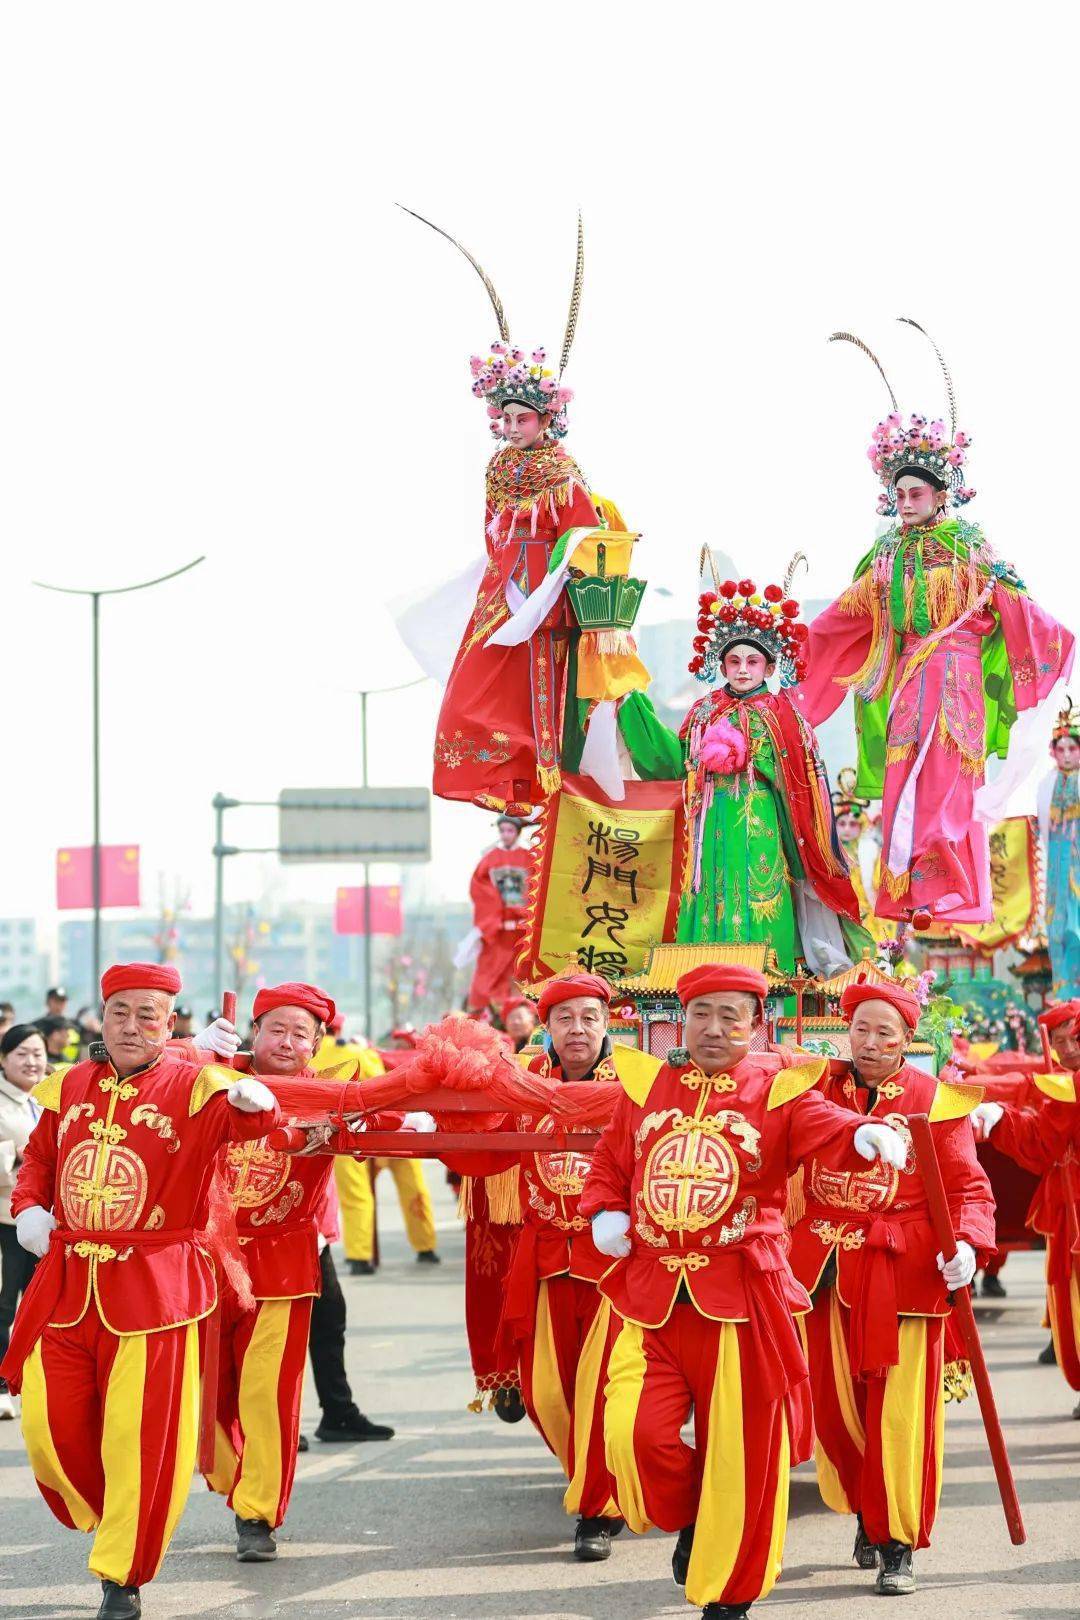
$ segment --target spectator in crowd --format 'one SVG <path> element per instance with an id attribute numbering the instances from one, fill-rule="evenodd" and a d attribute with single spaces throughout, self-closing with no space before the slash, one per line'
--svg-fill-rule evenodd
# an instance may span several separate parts
<path id="1" fill-rule="evenodd" d="M 15 1006 L 9 1001 L 0 1001 L 0 1038 L 15 1024 Z"/>
<path id="2" fill-rule="evenodd" d="M 531 1042 L 539 1026 L 539 1018 L 534 1004 L 523 996 L 513 996 L 503 1003 L 500 1014 L 503 1029 L 511 1041 L 515 1052 L 519 1052 Z"/>
<path id="3" fill-rule="evenodd" d="M 45 1041 L 35 1025 L 11 1025 L 0 1038 L 0 1360 L 7 1351 L 10 1330 L 19 1298 L 28 1286 L 37 1259 L 18 1243 L 14 1219 L 10 1212 L 10 1195 L 29 1136 L 41 1112 L 29 1092 L 47 1072 Z M 0 1379 L 0 1421 L 15 1417 L 14 1401 L 4 1381 Z"/>
<path id="4" fill-rule="evenodd" d="M 90 1046 L 93 1042 L 102 1040 L 102 1023 L 99 1011 L 94 1005 L 87 1005 L 78 1010 L 75 1021 L 79 1044 L 79 1057 L 86 1057 Z"/>
<path id="5" fill-rule="evenodd" d="M 41 1018 L 34 1020 L 39 1027 L 44 1020 L 50 1018 L 66 1018 L 67 1014 L 68 993 L 63 986 L 53 986 L 46 991 L 45 1004 L 45 1011 Z"/>
<path id="6" fill-rule="evenodd" d="M 45 1046 L 49 1071 L 61 1064 L 77 1060 L 77 1038 L 67 1017 L 54 1016 L 38 1019 L 34 1026 L 42 1036 Z M 75 1047 L 74 1055 L 72 1054 L 73 1036 Z"/>
<path id="7" fill-rule="evenodd" d="M 173 1033 L 175 1038 L 190 1038 L 195 1035 L 194 1022 L 194 1014 L 192 1008 L 186 1004 L 176 1006 L 176 1020 Z"/>

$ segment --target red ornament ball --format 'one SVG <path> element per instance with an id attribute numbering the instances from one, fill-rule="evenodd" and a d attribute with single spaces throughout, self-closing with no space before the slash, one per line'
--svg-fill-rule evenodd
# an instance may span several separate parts
<path id="1" fill-rule="evenodd" d="M 745 597 L 752 596 L 756 591 L 756 586 L 753 580 L 747 578 L 740 581 L 738 585 L 738 590 L 741 595 Z"/>
<path id="2" fill-rule="evenodd" d="M 783 601 L 781 611 L 785 617 L 793 619 L 797 618 L 800 610 L 798 602 L 790 598 Z"/>
<path id="3" fill-rule="evenodd" d="M 730 599 L 734 597 L 739 588 L 733 580 L 727 580 L 720 586 L 720 595 L 725 598 Z"/>
<path id="4" fill-rule="evenodd" d="M 927 908 L 920 908 L 912 914 L 912 927 L 919 932 L 926 932 L 932 926 L 933 918 L 932 914 Z"/>
<path id="5" fill-rule="evenodd" d="M 780 602 L 783 596 L 783 593 L 780 587 L 773 583 L 765 588 L 763 594 L 767 602 Z"/>

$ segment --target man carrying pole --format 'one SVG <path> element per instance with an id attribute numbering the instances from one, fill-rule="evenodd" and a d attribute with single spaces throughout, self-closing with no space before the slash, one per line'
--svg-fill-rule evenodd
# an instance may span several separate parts
<path id="1" fill-rule="evenodd" d="M 914 1592 L 913 1550 L 928 1546 L 940 1494 L 944 1423 L 944 1328 L 949 1309 L 947 1291 L 966 1285 L 994 1247 L 994 1202 L 988 1179 L 978 1162 L 969 1115 L 982 1094 L 976 1088 L 947 1085 L 904 1061 L 922 1010 L 916 995 L 902 986 L 861 983 L 846 988 L 840 1002 L 850 1025 L 850 1072 L 823 1077 L 818 1088 L 827 1099 L 863 1118 L 880 1119 L 905 1140 L 906 1158 L 901 1168 L 880 1164 L 854 1172 L 838 1164 L 829 1148 L 808 1158 L 788 1213 L 798 1215 L 792 1228 L 790 1262 L 795 1275 L 812 1296 L 815 1308 L 801 1323 L 811 1376 L 819 1486 L 827 1507 L 859 1518 L 853 1556 L 860 1568 L 877 1570 L 876 1591 L 883 1596 Z M 929 1116 L 957 1242 L 955 1255 L 945 1259 L 932 1223 L 919 1155 L 912 1146 L 908 1116 Z"/>
<path id="2" fill-rule="evenodd" d="M 221 1360 L 216 1395 L 216 1441 L 213 1465 L 206 1475 L 209 1488 L 227 1497 L 235 1516 L 239 1561 L 269 1561 L 278 1556 L 274 1535 L 287 1511 L 295 1474 L 303 1378 L 313 1300 L 322 1292 L 318 1219 L 335 1159 L 331 1156 L 289 1156 L 261 1140 L 234 1145 L 225 1153 L 224 1170 L 256 1307 L 246 1312 L 231 1289 L 223 1290 L 221 1305 Z M 364 1107 L 360 1085 L 313 1073 L 311 1059 L 336 1008 L 330 997 L 314 985 L 287 983 L 258 991 L 253 1005 L 254 1035 L 251 1056 L 233 1059 L 236 1066 L 249 1071 L 279 1100 L 285 1113 L 324 1114 Z M 337 1415 L 338 1438 L 388 1438 L 392 1431 L 377 1435 L 354 1405 Z M 402 1123 L 400 1114 L 377 1121 L 385 1128 Z"/>
<path id="3" fill-rule="evenodd" d="M 219 1149 L 263 1136 L 280 1117 L 275 1099 L 260 1082 L 168 1050 L 180 977 L 170 965 L 137 963 L 109 968 L 102 977 L 104 1061 L 87 1060 L 48 1075 L 34 1091 L 44 1111 L 29 1141 L 11 1202 L 20 1243 L 43 1259 L 23 1299 L 2 1374 L 23 1396 L 23 1433 L 39 1489 L 61 1524 L 96 1533 L 88 1564 L 104 1588 L 98 1620 L 132 1620 L 141 1614 L 140 1587 L 155 1576 L 186 1502 L 195 1459 L 198 1416 L 198 1322 L 214 1309 L 217 1297 L 214 1267 L 197 1237 L 207 1224 L 210 1185 Z"/>
<path id="4" fill-rule="evenodd" d="M 826 1060 L 801 1061 L 786 1069 L 781 1054 L 750 1049 L 761 1040 L 766 978 L 745 967 L 706 964 L 683 975 L 676 986 L 685 1010 L 685 1049 L 673 1049 L 665 1063 L 639 1055 L 638 1073 L 621 1079 L 625 1093 L 601 1136 L 579 1205 L 598 1250 L 616 1259 L 598 1283 L 623 1322 L 610 1356 L 604 1428 L 608 1463 L 616 1481 L 618 1504 L 631 1530 L 641 1534 L 653 1524 L 679 1534 L 671 1565 L 690 1602 L 704 1606 L 705 1620 L 742 1620 L 753 1602 L 769 1593 L 779 1573 L 786 1527 L 789 1468 L 809 1455 L 811 1439 L 807 1370 L 793 1314 L 809 1310 L 809 1297 L 790 1272 L 783 1249 L 783 1211 L 789 1174 L 804 1160 L 829 1149 L 836 1165 L 853 1174 L 872 1159 L 895 1171 L 905 1160 L 905 1145 L 887 1123 L 859 1119 L 816 1092 Z M 687 1447 L 679 1432 L 693 1407 L 696 1447 Z"/>

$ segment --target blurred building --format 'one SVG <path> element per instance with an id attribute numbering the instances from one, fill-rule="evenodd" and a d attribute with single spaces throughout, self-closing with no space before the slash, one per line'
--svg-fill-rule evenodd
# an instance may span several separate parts
<path id="1" fill-rule="evenodd" d="M 31 918 L 0 918 L 0 1000 L 13 1002 L 18 1017 L 32 1018 L 39 1015 L 44 1006 L 45 989 L 52 981 L 48 956 L 38 948 L 36 922 Z"/>

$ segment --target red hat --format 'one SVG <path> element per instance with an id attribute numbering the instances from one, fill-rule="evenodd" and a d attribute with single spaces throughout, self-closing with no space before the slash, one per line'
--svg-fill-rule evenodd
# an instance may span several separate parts
<path id="1" fill-rule="evenodd" d="M 612 994 L 610 984 L 601 976 L 585 973 L 573 974 L 560 974 L 548 980 L 540 993 L 537 1003 L 537 1010 L 542 1021 L 546 1019 L 552 1007 L 562 1002 L 579 997 L 588 997 L 598 999 L 608 1006 Z"/>
<path id="2" fill-rule="evenodd" d="M 1037 1023 L 1049 1033 L 1064 1024 L 1080 1016 L 1080 1000 L 1073 999 L 1051 1005 L 1038 1015 Z"/>
<path id="3" fill-rule="evenodd" d="M 336 1004 L 324 991 L 312 985 L 296 982 L 287 982 L 277 986 L 263 988 L 256 994 L 252 1016 L 256 1021 L 268 1012 L 276 1008 L 288 1006 L 297 1007 L 309 1012 L 320 1022 L 328 1025 L 336 1016 Z"/>
<path id="4" fill-rule="evenodd" d="M 536 1011 L 535 1004 L 526 997 L 519 995 L 507 998 L 503 1003 L 500 1009 L 500 1021 L 505 1024 L 508 1015 L 514 1010 L 521 1008 L 526 1008 L 532 1011 Z"/>
<path id="5" fill-rule="evenodd" d="M 848 986 L 843 992 L 840 999 L 841 1010 L 846 1018 L 850 1019 L 855 1009 L 861 1004 L 871 1001 L 883 1001 L 898 1011 L 910 1030 L 914 1031 L 922 1014 L 923 1008 L 915 994 L 899 984 L 884 984 L 861 981 Z"/>
<path id="6" fill-rule="evenodd" d="M 732 991 L 748 993 L 764 1000 L 769 990 L 768 980 L 763 974 L 751 968 L 737 964 L 706 963 L 681 975 L 676 984 L 677 995 L 685 1009 L 694 998 L 715 992 Z"/>
<path id="7" fill-rule="evenodd" d="M 391 1039 L 404 1041 L 414 1048 L 418 1046 L 420 1037 L 413 1025 L 404 1025 L 394 1028 L 391 1032 Z"/>
<path id="8" fill-rule="evenodd" d="M 130 963 L 113 965 L 104 972 L 101 979 L 101 994 L 103 1002 L 120 991 L 127 989 L 156 990 L 175 996 L 181 990 L 181 976 L 174 966 L 166 963 Z"/>

